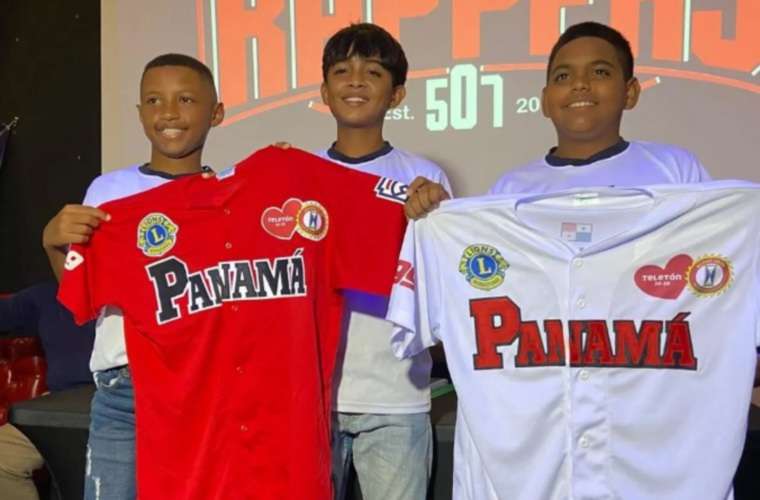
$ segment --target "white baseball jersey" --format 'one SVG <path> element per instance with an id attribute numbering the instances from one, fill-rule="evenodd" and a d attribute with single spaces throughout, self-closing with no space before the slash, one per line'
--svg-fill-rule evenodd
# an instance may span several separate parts
<path id="1" fill-rule="evenodd" d="M 431 360 L 427 351 L 421 352 L 410 359 L 400 361 L 394 357 L 388 342 L 393 326 L 382 318 L 387 310 L 387 298 L 347 290 L 346 299 L 348 314 L 344 350 L 336 377 L 338 381 L 335 408 L 339 412 L 393 414 L 405 414 L 427 412 L 430 408 L 430 382 Z M 418 176 L 422 176 L 442 184 L 451 193 L 450 185 L 443 171 L 434 163 L 422 157 L 393 147 L 387 141 L 382 149 L 373 154 L 359 158 L 346 157 L 333 149 L 319 151 L 317 155 L 350 168 L 408 184 Z M 403 284 L 410 280 L 403 275 L 409 270 L 399 269 L 399 278 Z M 362 245 L 357 240 L 357 249 Z"/>
<path id="2" fill-rule="evenodd" d="M 687 185 L 664 185 L 645 188 L 582 190 L 535 196 L 496 196 L 452 201 L 408 228 L 401 259 L 415 265 L 416 289 L 395 285 L 387 317 L 399 326 L 392 339 L 396 355 L 409 356 L 441 340 L 459 399 L 455 444 L 454 499 L 619 499 L 720 500 L 732 498 L 732 479 L 742 451 L 760 333 L 760 250 L 760 186 L 727 181 Z"/>
<path id="3" fill-rule="evenodd" d="M 541 193 L 590 186 L 613 186 L 624 187 L 659 184 L 703 182 L 710 180 L 709 174 L 696 157 L 690 152 L 676 146 L 637 141 L 627 142 L 622 141 L 616 145 L 584 161 L 558 162 L 556 157 L 548 156 L 523 166 L 518 167 L 505 173 L 489 190 L 489 194 L 526 193 Z"/>

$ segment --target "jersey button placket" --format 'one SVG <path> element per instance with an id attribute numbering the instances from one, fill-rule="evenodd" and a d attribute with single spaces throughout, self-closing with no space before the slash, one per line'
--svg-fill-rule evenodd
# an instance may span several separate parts
<path id="1" fill-rule="evenodd" d="M 573 457 L 573 489 L 582 497 L 607 497 L 610 493 L 605 472 L 605 465 L 607 434 L 607 377 L 602 368 L 583 366 L 571 367 L 571 388 L 573 411 L 571 417 L 571 427 L 575 436 L 575 443 Z M 571 320 L 590 320 L 603 319 L 607 316 L 606 311 L 597 310 L 601 305 L 588 296 L 588 292 L 594 289 L 594 255 L 582 257 L 575 257 L 568 264 L 569 275 L 570 311 Z M 588 338 L 588 331 L 582 337 L 580 358 L 582 366 L 585 357 L 583 352 Z"/>
<path id="2" fill-rule="evenodd" d="M 593 496 L 600 492 L 599 487 L 604 484 L 604 473 L 597 468 L 600 455 L 597 450 L 598 446 L 595 436 L 600 424 L 600 405 L 603 406 L 603 402 L 598 400 L 604 388 L 598 387 L 591 375 L 592 369 L 581 366 L 570 367 L 570 399 L 573 410 L 570 416 L 570 426 L 575 437 L 575 444 L 573 453 L 572 488 L 582 496 Z M 595 317 L 587 292 L 593 267 L 589 257 L 576 256 L 567 262 L 567 269 L 569 277 L 569 306 L 570 318 L 576 320 L 591 319 Z M 588 335 L 584 333 L 582 346 Z M 584 358 L 581 346 L 581 361 Z"/>
<path id="3" fill-rule="evenodd" d="M 233 247 L 233 242 L 231 241 L 231 237 L 234 233 L 234 228 L 231 227 L 232 223 L 232 219 L 230 216 L 232 213 L 232 209 L 228 206 L 223 206 L 220 211 L 222 216 L 218 219 L 223 232 L 224 237 L 224 241 L 223 245 L 226 250 L 231 250 Z"/>

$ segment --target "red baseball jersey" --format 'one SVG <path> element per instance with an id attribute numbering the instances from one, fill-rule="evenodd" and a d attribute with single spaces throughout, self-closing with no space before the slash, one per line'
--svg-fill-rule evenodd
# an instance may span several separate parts
<path id="1" fill-rule="evenodd" d="M 87 246 L 73 245 L 68 255 L 59 297 L 81 323 L 95 317 L 103 305 L 119 306 L 125 316 L 127 349 L 135 388 L 137 431 L 137 485 L 140 499 L 330 499 L 330 390 L 343 310 L 342 288 L 387 295 L 392 284 L 405 223 L 403 212 L 404 185 L 344 168 L 301 151 L 266 148 L 212 179 L 195 176 L 101 206 L 112 218 L 100 226 Z"/>

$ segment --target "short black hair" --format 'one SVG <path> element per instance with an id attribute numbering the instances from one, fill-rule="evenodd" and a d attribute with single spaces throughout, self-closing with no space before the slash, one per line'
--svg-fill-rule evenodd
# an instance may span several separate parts
<path id="1" fill-rule="evenodd" d="M 388 32 L 380 26 L 370 23 L 356 23 L 340 30 L 329 39 L 323 51 L 322 66 L 323 80 L 327 80 L 328 70 L 334 65 L 357 55 L 364 58 L 377 57 L 383 67 L 391 73 L 393 87 L 404 85 L 407 77 L 408 63 L 403 49 L 398 41 Z"/>
<path id="2" fill-rule="evenodd" d="M 204 63 L 193 57 L 188 55 L 176 53 L 167 53 L 158 56 L 149 61 L 145 66 L 143 70 L 140 82 L 141 86 L 146 73 L 151 69 L 160 67 L 173 66 L 177 66 L 189 68 L 197 73 L 205 80 L 209 83 L 216 94 L 214 79 L 210 69 Z"/>
<path id="3" fill-rule="evenodd" d="M 626 38 L 618 31 L 606 25 L 592 21 L 588 21 L 570 26 L 559 38 L 553 47 L 551 51 L 547 68 L 547 81 L 548 81 L 552 64 L 559 50 L 572 41 L 584 37 L 593 37 L 603 39 L 613 46 L 620 60 L 623 70 L 625 79 L 629 80 L 633 77 L 634 67 L 634 60 L 630 44 Z"/>

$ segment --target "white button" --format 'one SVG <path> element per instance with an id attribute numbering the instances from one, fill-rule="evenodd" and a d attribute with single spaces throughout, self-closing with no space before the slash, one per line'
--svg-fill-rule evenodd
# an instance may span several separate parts
<path id="1" fill-rule="evenodd" d="M 589 372 L 586 370 L 582 370 L 579 372 L 579 376 L 581 380 L 588 380 L 590 376 Z"/>
<path id="2" fill-rule="evenodd" d="M 588 448 L 590 445 L 590 441 L 585 435 L 581 437 L 579 441 L 579 445 L 583 448 Z"/>
<path id="3" fill-rule="evenodd" d="M 226 242 L 225 244 L 225 248 L 227 249 L 231 249 L 232 248 L 232 244 L 230 242 Z"/>
<path id="4" fill-rule="evenodd" d="M 583 297 L 579 297 L 576 303 L 576 304 L 578 307 L 579 308 L 584 308 L 586 304 L 585 298 Z"/>
<path id="5" fill-rule="evenodd" d="M 573 265 L 577 268 L 581 268 L 583 265 L 583 259 L 579 258 L 575 258 L 573 261 Z"/>

